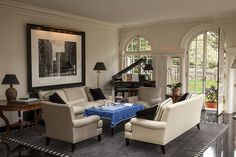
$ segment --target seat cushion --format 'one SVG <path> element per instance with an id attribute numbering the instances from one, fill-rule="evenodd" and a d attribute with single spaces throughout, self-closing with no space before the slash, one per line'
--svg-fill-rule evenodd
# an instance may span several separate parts
<path id="1" fill-rule="evenodd" d="M 145 108 L 147 109 L 141 110 L 136 112 L 136 117 L 139 118 L 144 119 L 153 120 L 156 114 L 156 112 L 158 105 L 148 108 Z"/>
<path id="2" fill-rule="evenodd" d="M 88 101 L 90 102 L 82 102 L 72 105 L 75 106 L 79 106 L 85 109 L 91 108 L 94 107 L 100 106 L 100 104 L 99 103 Z"/>
<path id="3" fill-rule="evenodd" d="M 62 90 L 65 92 L 65 93 L 68 100 L 69 101 L 74 101 L 80 99 L 84 99 L 84 96 L 80 88 L 79 87 L 75 87 L 73 88 L 66 88 Z"/>
<path id="4" fill-rule="evenodd" d="M 172 98 L 169 98 L 163 102 L 159 105 L 158 106 L 156 112 L 156 114 L 154 118 L 155 121 L 159 121 L 160 120 L 165 107 L 168 105 L 173 103 Z"/>
<path id="5" fill-rule="evenodd" d="M 80 115 L 84 113 L 84 108 L 81 107 L 77 105 L 73 105 L 72 108 L 75 116 L 76 115 Z"/>
<path id="6" fill-rule="evenodd" d="M 106 99 L 106 98 L 103 93 L 101 89 L 100 88 L 96 88 L 94 89 L 90 89 L 91 94 L 94 100 L 96 101 L 97 100 Z"/>

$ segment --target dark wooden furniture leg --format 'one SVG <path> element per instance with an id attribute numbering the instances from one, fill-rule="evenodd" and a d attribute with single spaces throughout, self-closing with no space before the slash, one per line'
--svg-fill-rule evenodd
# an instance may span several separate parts
<path id="1" fill-rule="evenodd" d="M 75 150 L 76 144 L 71 144 L 71 151 L 74 152 Z"/>
<path id="2" fill-rule="evenodd" d="M 112 127 L 111 130 L 111 134 L 114 135 L 114 127 Z"/>
<path id="3" fill-rule="evenodd" d="M 48 146 L 51 140 L 51 138 L 47 137 L 46 138 L 46 145 Z"/>
<path id="4" fill-rule="evenodd" d="M 102 141 L 101 140 L 101 135 L 98 135 L 98 142 Z"/>
<path id="5" fill-rule="evenodd" d="M 165 146 L 163 145 L 159 146 L 161 147 L 161 150 L 164 155 L 166 153 L 165 148 Z"/>
<path id="6" fill-rule="evenodd" d="M 35 119 L 35 126 L 38 127 L 38 125 L 39 121 L 42 116 L 43 112 L 42 114 L 42 109 L 39 109 L 39 111 Z"/>
<path id="7" fill-rule="evenodd" d="M 126 138 L 125 141 L 126 139 L 126 146 L 129 146 L 129 139 Z"/>
<path id="8" fill-rule="evenodd" d="M 0 117 L 2 118 L 6 125 L 6 134 L 9 134 L 10 130 L 10 127 L 9 122 L 5 115 L 4 116 L 3 111 L 0 111 Z"/>
<path id="9" fill-rule="evenodd" d="M 201 123 L 197 124 L 197 127 L 199 131 L 200 129 L 200 124 Z"/>

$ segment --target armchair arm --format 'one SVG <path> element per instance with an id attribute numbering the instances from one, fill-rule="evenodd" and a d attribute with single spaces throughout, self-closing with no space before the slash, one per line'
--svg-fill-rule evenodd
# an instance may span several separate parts
<path id="1" fill-rule="evenodd" d="M 147 128 L 152 129 L 165 129 L 167 124 L 166 123 L 166 122 L 155 121 L 149 120 L 144 119 L 132 118 L 130 122 L 131 124 L 136 125 Z"/>
<path id="2" fill-rule="evenodd" d="M 97 123 L 100 119 L 100 117 L 95 115 L 87 117 L 81 119 L 77 119 L 72 121 L 73 125 L 73 127 L 77 128 L 89 125 L 93 123 Z"/>
<path id="3" fill-rule="evenodd" d="M 73 105 L 72 107 L 73 109 L 74 115 L 78 115 L 83 114 L 85 109 L 82 107 Z"/>
<path id="4" fill-rule="evenodd" d="M 127 97 L 127 101 L 130 103 L 137 101 L 138 101 L 138 96 L 130 96 L 132 97 Z"/>

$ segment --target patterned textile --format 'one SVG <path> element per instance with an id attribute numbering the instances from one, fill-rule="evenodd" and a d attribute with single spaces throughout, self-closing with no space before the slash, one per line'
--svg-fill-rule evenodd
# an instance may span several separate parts
<path id="1" fill-rule="evenodd" d="M 136 112 L 141 110 L 144 109 L 144 106 L 139 104 L 135 104 L 132 106 L 126 106 L 122 104 L 119 105 L 106 107 L 98 107 L 86 109 L 84 113 L 85 116 L 97 115 L 101 117 L 102 118 L 110 119 L 111 120 L 111 124 L 110 127 L 114 127 L 119 123 L 125 120 L 132 118 L 136 116 Z"/>

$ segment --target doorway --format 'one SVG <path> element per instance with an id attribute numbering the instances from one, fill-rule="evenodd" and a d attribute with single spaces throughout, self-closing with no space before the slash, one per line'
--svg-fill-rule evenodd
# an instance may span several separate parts
<path id="1" fill-rule="evenodd" d="M 208 31 L 206 31 L 196 36 L 191 42 L 188 51 L 188 92 L 200 94 L 206 94 L 205 109 L 209 110 L 213 110 L 215 111 L 217 110 L 218 92 L 218 75 L 219 63 L 218 65 L 219 57 L 219 46 L 218 41 L 219 41 L 217 33 Z"/>

